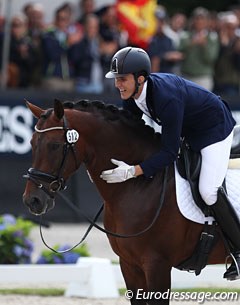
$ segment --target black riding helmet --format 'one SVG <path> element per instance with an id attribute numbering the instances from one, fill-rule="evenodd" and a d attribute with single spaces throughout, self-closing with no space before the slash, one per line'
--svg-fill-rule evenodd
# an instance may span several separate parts
<path id="1" fill-rule="evenodd" d="M 143 74 L 146 80 L 151 71 L 151 62 L 149 57 L 147 53 L 143 49 L 134 47 L 125 47 L 117 52 L 113 57 L 111 62 L 110 71 L 104 76 L 107 78 L 111 78 L 120 77 L 127 74 L 133 74 L 135 79 L 136 84 L 136 88 L 133 94 L 134 96 L 138 91 L 139 83 L 138 85 L 137 78 Z"/>
<path id="2" fill-rule="evenodd" d="M 150 74 L 151 70 L 151 64 L 150 59 L 148 55 L 143 49 L 134 47 L 125 47 L 117 52 L 113 57 L 111 62 L 110 71 L 104 76 L 107 78 L 113 78 L 127 74 L 134 74 L 144 72 L 147 77 Z"/>

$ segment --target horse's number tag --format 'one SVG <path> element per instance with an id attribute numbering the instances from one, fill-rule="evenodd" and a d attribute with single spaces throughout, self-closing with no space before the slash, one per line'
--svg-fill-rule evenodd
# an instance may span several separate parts
<path id="1" fill-rule="evenodd" d="M 68 143 L 70 144 L 75 143 L 77 142 L 79 138 L 79 134 L 76 130 L 72 129 L 73 130 L 68 130 L 66 133 L 66 138 Z"/>

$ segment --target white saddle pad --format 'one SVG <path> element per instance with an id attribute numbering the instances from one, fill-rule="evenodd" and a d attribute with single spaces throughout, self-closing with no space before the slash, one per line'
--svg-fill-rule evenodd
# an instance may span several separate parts
<path id="1" fill-rule="evenodd" d="M 184 179 L 180 176 L 175 165 L 175 169 L 176 191 L 177 203 L 182 214 L 186 218 L 190 220 L 198 223 L 203 224 L 207 221 L 211 222 L 214 220 L 213 217 L 205 217 L 201 210 L 195 204 L 192 196 L 190 187 L 188 181 Z M 240 169 L 228 169 L 226 180 L 226 185 L 229 199 L 238 215 L 239 219 L 240 219 Z"/>

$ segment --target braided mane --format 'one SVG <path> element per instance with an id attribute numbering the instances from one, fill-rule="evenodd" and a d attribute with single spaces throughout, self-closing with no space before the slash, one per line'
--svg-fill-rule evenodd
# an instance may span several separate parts
<path id="1" fill-rule="evenodd" d="M 157 133 L 156 134 L 153 128 L 145 124 L 144 120 L 137 117 L 133 115 L 129 112 L 125 110 L 121 109 L 114 105 L 110 104 L 106 104 L 100 101 L 94 100 L 95 101 L 84 100 L 80 100 L 75 102 L 71 101 L 65 101 L 63 104 L 65 108 L 70 109 L 74 109 L 88 112 L 92 113 L 101 114 L 104 119 L 110 121 L 120 121 L 125 124 L 134 129 L 138 133 L 143 136 L 152 137 L 155 139 L 161 135 Z"/>
<path id="2" fill-rule="evenodd" d="M 84 100 L 80 100 L 78 101 L 63 101 L 63 105 L 65 109 L 73 109 L 94 114 L 97 116 L 101 115 L 105 120 L 110 121 L 118 121 L 126 126 L 127 126 L 133 130 L 135 134 L 141 137 L 145 137 L 149 140 L 155 141 L 159 142 L 161 135 L 155 132 L 153 128 L 145 124 L 145 121 L 135 116 L 126 110 L 120 109 L 116 106 L 111 104 L 105 104 L 104 102 L 95 100 L 94 101 Z M 48 109 L 41 116 L 43 119 L 47 119 L 52 113 L 53 109 Z"/>

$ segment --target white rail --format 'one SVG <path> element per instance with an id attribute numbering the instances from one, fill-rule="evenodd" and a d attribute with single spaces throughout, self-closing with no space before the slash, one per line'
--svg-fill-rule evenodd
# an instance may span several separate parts
<path id="1" fill-rule="evenodd" d="M 119 265 L 112 265 L 109 259 L 90 257 L 92 258 L 80 258 L 76 264 L 30 265 L 0 265 L 0 284 L 14 283 L 21 285 L 28 283 L 30 284 L 53 283 L 67 283 L 67 288 L 65 292 L 65 296 L 72 296 L 88 298 L 117 298 L 119 295 L 118 288 L 125 287 L 124 281 L 120 269 Z M 222 278 L 225 271 L 225 265 L 214 265 L 205 267 L 199 276 L 195 276 L 195 274 L 173 269 L 172 274 L 172 288 L 216 287 L 231 288 L 240 287 L 240 280 L 230 282 Z"/>
<path id="2" fill-rule="evenodd" d="M 28 283 L 30 284 L 53 283 L 69 283 L 65 292 L 65 296 L 76 296 L 88 298 L 115 298 L 119 296 L 116 278 L 112 265 L 109 259 L 90 257 L 92 258 L 80 258 L 76 264 L 54 264 L 50 265 L 46 264 L 38 265 L 30 264 L 32 265 L 0 265 L 0 284 L 14 283 L 21 285 Z"/>

